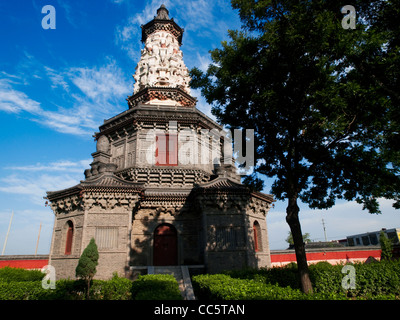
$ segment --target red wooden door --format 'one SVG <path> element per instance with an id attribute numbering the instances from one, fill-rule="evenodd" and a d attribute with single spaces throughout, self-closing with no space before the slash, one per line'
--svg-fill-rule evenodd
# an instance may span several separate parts
<path id="1" fill-rule="evenodd" d="M 177 265 L 178 256 L 177 253 L 177 234 L 176 230 L 173 226 L 169 225 L 161 225 L 154 231 L 154 238 L 153 261 L 153 265 L 158 266 Z"/>

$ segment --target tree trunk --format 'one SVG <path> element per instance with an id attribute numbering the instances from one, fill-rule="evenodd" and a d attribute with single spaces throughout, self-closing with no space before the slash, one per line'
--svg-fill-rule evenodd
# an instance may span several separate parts
<path id="1" fill-rule="evenodd" d="M 304 293 L 308 294 L 313 292 L 311 281 L 309 276 L 309 272 L 305 250 L 305 246 L 303 240 L 302 232 L 298 214 L 299 214 L 299 208 L 297 204 L 297 196 L 289 197 L 288 206 L 286 210 L 287 213 L 286 220 L 290 227 L 294 243 L 296 257 L 300 279 L 301 284 L 301 288 Z"/>
<path id="2" fill-rule="evenodd" d="M 90 277 L 87 281 L 87 300 L 91 299 L 90 298 L 90 284 L 91 280 Z"/>

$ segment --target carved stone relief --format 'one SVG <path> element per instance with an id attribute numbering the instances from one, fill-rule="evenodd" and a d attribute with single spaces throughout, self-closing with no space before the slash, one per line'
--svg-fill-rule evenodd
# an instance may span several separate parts
<path id="1" fill-rule="evenodd" d="M 83 203 L 81 198 L 77 195 L 73 196 L 71 196 L 52 202 L 51 203 L 51 208 L 56 215 L 61 214 L 66 214 L 78 211 L 82 211 L 83 207 Z"/>
<path id="2" fill-rule="evenodd" d="M 183 54 L 177 40 L 171 33 L 164 31 L 156 31 L 149 36 L 146 40 L 144 49 L 141 52 L 141 58 L 136 68 L 135 76 L 133 76 L 136 82 L 134 85 L 134 94 L 146 87 L 170 87 L 174 88 L 178 87 L 182 89 L 187 93 L 190 94 L 189 82 L 190 82 L 189 72 L 183 61 Z"/>

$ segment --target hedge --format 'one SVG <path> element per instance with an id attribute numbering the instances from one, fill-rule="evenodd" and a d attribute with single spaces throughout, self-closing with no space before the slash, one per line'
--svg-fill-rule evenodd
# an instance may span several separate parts
<path id="1" fill-rule="evenodd" d="M 137 280 L 133 282 L 132 287 L 132 295 L 135 300 L 181 300 L 183 299 L 179 289 L 179 285 L 173 275 L 158 274 L 150 275 L 140 275 Z"/>
<path id="2" fill-rule="evenodd" d="M 86 299 L 85 291 L 86 287 L 86 284 L 79 280 L 58 280 L 56 283 L 56 289 L 43 289 L 41 281 L 2 282 L 0 282 L 0 300 L 82 300 Z M 131 291 L 132 283 L 129 279 L 119 278 L 106 281 L 100 280 L 94 280 L 90 290 L 90 295 L 91 299 L 102 300 L 126 300 L 131 299 Z"/>
<path id="3" fill-rule="evenodd" d="M 192 278 L 196 296 L 200 299 L 215 299 L 219 300 L 238 299 L 277 299 L 281 300 L 290 299 L 382 299 L 400 299 L 400 261 L 383 261 L 367 264 L 358 263 L 354 264 L 356 275 L 356 288 L 347 290 L 342 288 L 342 280 L 345 275 L 341 271 L 344 265 L 332 265 L 327 262 L 321 262 L 309 267 L 311 280 L 313 285 L 314 295 L 305 295 L 300 292 L 300 285 L 297 275 L 297 264 L 291 264 L 285 267 L 266 269 L 247 269 L 230 271 L 217 275 L 201 275 Z"/>
<path id="4" fill-rule="evenodd" d="M 234 278 L 224 274 L 218 274 L 214 275 L 200 275 L 192 277 L 192 281 L 196 295 L 198 299 L 225 300 L 297 300 L 303 298 L 303 294 L 297 289 L 293 289 L 289 287 L 284 288 L 277 285 L 267 284 L 257 280 L 242 279 Z"/>
<path id="5" fill-rule="evenodd" d="M 99 300 L 129 300 L 133 299 L 140 300 L 180 300 L 182 299 L 176 279 L 171 275 L 153 275 L 139 276 L 138 280 L 134 281 L 114 275 L 110 280 L 93 280 L 90 290 L 90 299 Z M 43 289 L 41 280 L 37 280 L 38 273 L 22 272 L 27 270 L 9 268 L 13 270 L 4 270 L 0 269 L 0 275 L 9 275 L 9 278 L 0 278 L 0 300 L 85 300 L 86 296 L 85 291 L 87 286 L 85 282 L 81 280 L 56 280 L 56 289 Z M 41 273 L 41 278 L 45 275 Z"/>
<path id="6" fill-rule="evenodd" d="M 389 296 L 387 298 L 400 297 L 400 261 L 382 261 L 368 264 L 358 263 L 354 264 L 356 279 L 355 283 L 357 287 L 354 289 L 344 290 L 341 285 L 342 280 L 345 275 L 341 271 L 344 265 L 331 265 L 326 262 L 321 262 L 315 265 L 310 266 L 310 275 L 314 288 L 314 292 L 346 292 L 347 296 L 351 297 L 366 298 L 370 299 L 379 298 L 383 296 Z"/>
<path id="7" fill-rule="evenodd" d="M 0 268 L 0 282 L 31 281 L 37 281 L 42 280 L 45 275 L 44 273 L 43 273 L 39 270 L 28 270 L 20 268 L 14 268 L 6 266 L 7 267 Z"/>

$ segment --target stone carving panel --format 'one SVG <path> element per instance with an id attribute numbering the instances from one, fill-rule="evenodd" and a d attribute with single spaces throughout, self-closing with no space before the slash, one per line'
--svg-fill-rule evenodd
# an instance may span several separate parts
<path id="1" fill-rule="evenodd" d="M 147 87 L 170 87 L 175 88 L 177 87 L 183 89 L 186 93 L 190 94 L 189 82 L 190 82 L 189 72 L 183 61 L 183 55 L 178 40 L 170 33 L 166 31 L 156 31 L 147 37 L 144 48 L 141 52 L 141 58 L 136 68 L 135 76 L 133 76 L 136 82 L 134 85 L 134 94 Z"/>
<path id="2" fill-rule="evenodd" d="M 78 211 L 82 211 L 83 209 L 83 203 L 81 197 L 77 195 L 73 196 L 69 196 L 50 203 L 51 208 L 56 215 L 61 214 L 65 214 L 72 213 Z"/>

